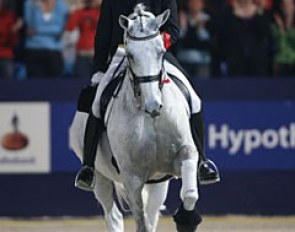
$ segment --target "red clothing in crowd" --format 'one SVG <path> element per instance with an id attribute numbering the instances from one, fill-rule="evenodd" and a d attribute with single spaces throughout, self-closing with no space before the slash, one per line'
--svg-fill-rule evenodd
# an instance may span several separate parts
<path id="1" fill-rule="evenodd" d="M 100 14 L 100 9 L 96 8 L 83 8 L 85 9 L 78 10 L 71 14 L 67 25 L 67 30 L 72 31 L 76 29 L 78 29 L 80 34 L 77 46 L 78 51 L 83 50 L 93 50 L 94 48 L 94 41 L 96 30 L 96 28 Z"/>
<path id="2" fill-rule="evenodd" d="M 270 10 L 271 10 L 271 9 L 273 5 L 273 0 L 265 0 L 265 9 Z M 234 0 L 228 0 L 229 4 L 232 4 Z"/>
<path id="3" fill-rule="evenodd" d="M 0 58 L 11 59 L 13 59 L 13 51 L 17 41 L 17 34 L 13 32 L 13 28 L 16 21 L 16 18 L 13 13 L 7 10 L 2 9 L 1 11 L 0 9 Z"/>

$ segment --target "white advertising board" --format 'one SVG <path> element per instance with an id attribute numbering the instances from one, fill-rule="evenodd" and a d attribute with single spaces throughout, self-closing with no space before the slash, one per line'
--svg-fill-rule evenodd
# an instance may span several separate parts
<path id="1" fill-rule="evenodd" d="M 10 174 L 13 173 L 49 173 L 50 169 L 50 104 L 46 102 L 31 103 L 9 102 L 2 102 L 0 105 L 0 173 Z"/>

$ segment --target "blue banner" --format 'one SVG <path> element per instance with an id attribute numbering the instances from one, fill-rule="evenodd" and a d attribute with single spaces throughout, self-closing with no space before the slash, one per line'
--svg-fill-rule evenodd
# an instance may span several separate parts
<path id="1" fill-rule="evenodd" d="M 52 155 L 52 172 L 77 171 L 80 166 L 80 162 L 73 152 L 69 148 L 69 129 L 75 113 L 76 109 L 76 103 L 51 103 L 51 123 L 52 127 L 51 131 Z"/>
<path id="2" fill-rule="evenodd" d="M 204 103 L 204 109 L 206 125 L 206 152 L 209 158 L 215 161 L 221 170 L 295 170 L 295 101 L 290 101 L 209 101 Z M 78 160 L 68 147 L 68 137 L 69 127 L 72 121 L 75 111 L 75 103 L 51 103 L 51 116 L 52 172 L 71 171 L 79 170 L 80 164 Z"/>
<path id="3" fill-rule="evenodd" d="M 269 101 L 263 102 L 231 101 L 233 102 L 208 102 L 204 105 L 207 124 L 207 152 L 210 157 L 216 161 L 221 169 L 232 170 L 287 170 L 291 169 L 295 170 L 295 102 L 288 101 L 270 102 Z"/>

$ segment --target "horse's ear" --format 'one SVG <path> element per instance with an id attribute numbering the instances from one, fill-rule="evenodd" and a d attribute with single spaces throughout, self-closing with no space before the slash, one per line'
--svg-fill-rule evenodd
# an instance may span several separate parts
<path id="1" fill-rule="evenodd" d="M 130 25 L 130 19 L 127 17 L 123 15 L 120 15 L 119 18 L 119 23 L 121 27 L 125 30 L 129 30 L 128 29 Z"/>
<path id="2" fill-rule="evenodd" d="M 170 16 L 170 9 L 165 10 L 162 14 L 161 14 L 156 17 L 156 22 L 159 28 L 166 23 L 167 19 L 168 20 Z"/>

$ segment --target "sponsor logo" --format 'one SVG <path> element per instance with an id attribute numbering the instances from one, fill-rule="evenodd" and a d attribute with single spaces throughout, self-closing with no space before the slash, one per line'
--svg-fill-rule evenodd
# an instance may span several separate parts
<path id="1" fill-rule="evenodd" d="M 17 115 L 18 114 L 15 114 L 12 119 L 11 122 L 13 129 L 13 131 L 5 135 L 2 139 L 1 144 L 4 149 L 11 150 L 21 150 L 28 146 L 29 141 L 26 135 L 19 131 L 19 119 Z"/>
<path id="2" fill-rule="evenodd" d="M 252 154 L 255 150 L 260 149 L 264 149 L 268 150 L 275 149 L 295 149 L 295 123 L 291 123 L 288 125 L 283 125 L 279 128 L 276 129 L 270 128 L 262 130 L 258 129 L 233 129 L 227 124 L 223 124 L 219 126 L 214 124 L 210 124 L 208 128 L 208 137 L 209 135 L 208 144 L 210 149 L 214 149 L 219 148 L 227 150 L 230 155 L 235 155 L 238 153 L 242 152 L 247 155 Z"/>
<path id="3" fill-rule="evenodd" d="M 0 103 L 0 142 L 1 140 L 0 149 L 0 173 L 48 173 L 50 170 L 50 140 L 49 119 L 50 109 L 48 103 Z"/>

